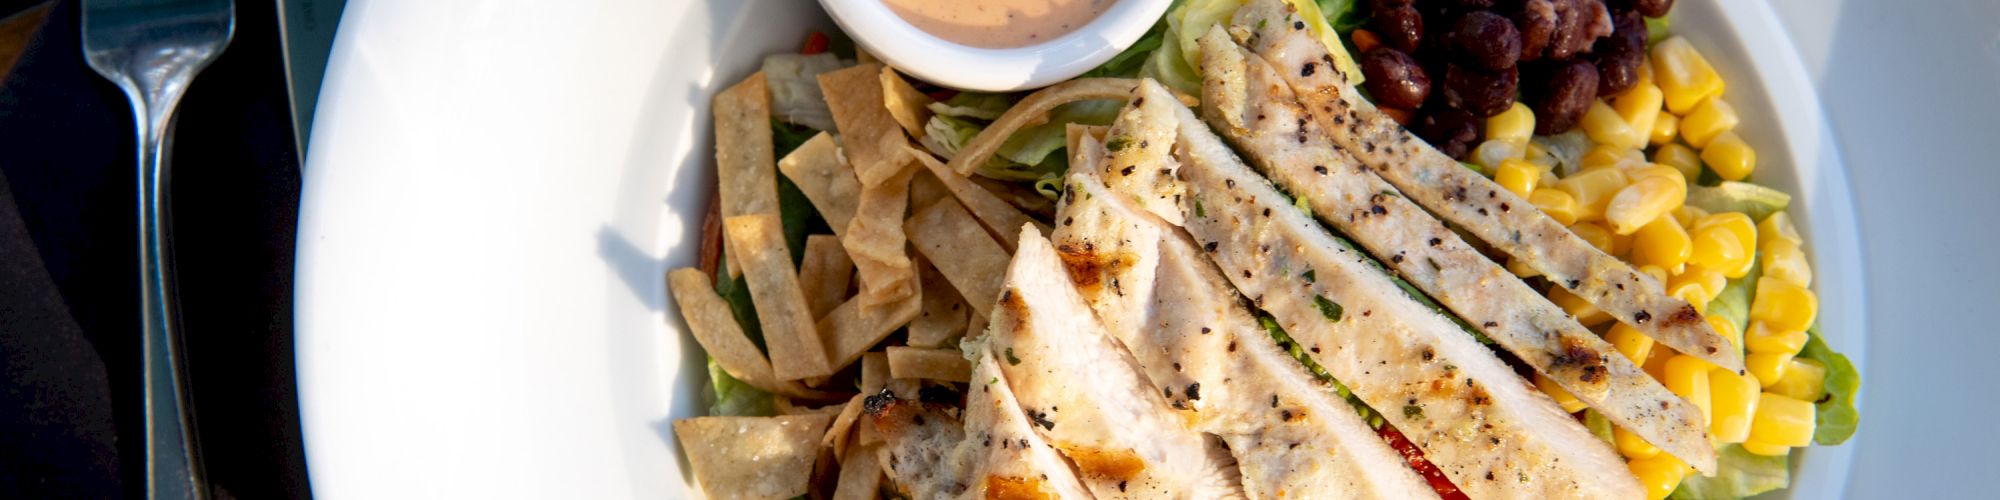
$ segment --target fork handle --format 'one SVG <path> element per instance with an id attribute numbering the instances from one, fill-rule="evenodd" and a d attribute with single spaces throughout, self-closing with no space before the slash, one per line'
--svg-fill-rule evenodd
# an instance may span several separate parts
<path id="1" fill-rule="evenodd" d="M 207 491 L 194 434 L 193 419 L 187 401 L 185 374 L 174 294 L 167 196 L 168 180 L 167 147 L 170 142 L 172 116 L 184 86 L 172 86 L 155 95 L 134 92 L 130 96 L 138 124 L 138 193 L 143 351 L 145 427 L 148 450 L 146 467 L 148 499 L 205 499 Z"/>

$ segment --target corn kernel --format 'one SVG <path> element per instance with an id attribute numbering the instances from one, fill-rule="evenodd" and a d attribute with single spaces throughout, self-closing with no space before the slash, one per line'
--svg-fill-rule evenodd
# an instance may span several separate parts
<path id="1" fill-rule="evenodd" d="M 1698 178 L 1702 165 L 1698 153 L 1688 146 L 1676 143 L 1662 145 L 1653 153 L 1652 161 L 1659 164 L 1671 166 L 1682 173 L 1684 178 Z"/>
<path id="2" fill-rule="evenodd" d="M 1523 260 L 1510 258 L 1507 262 L 1505 268 L 1511 273 L 1520 278 L 1526 278 L 1540 276 L 1541 272 L 1537 269 L 1529 265 Z"/>
<path id="3" fill-rule="evenodd" d="M 1676 114 L 1685 114 L 1704 99 L 1723 94 L 1726 83 L 1708 62 L 1684 37 L 1674 36 L 1654 44 L 1649 54 L 1655 82 L 1663 92 L 1667 109 Z"/>
<path id="4" fill-rule="evenodd" d="M 1647 500 L 1662 500 L 1673 492 L 1689 472 L 1689 468 L 1684 462 L 1670 454 L 1659 453 L 1650 457 L 1628 461 L 1627 466 L 1645 490 Z"/>
<path id="5" fill-rule="evenodd" d="M 1593 141 L 1598 143 L 1636 149 L 1645 145 L 1650 129 L 1635 129 L 1616 109 L 1600 100 L 1595 100 L 1590 106 L 1578 124 Z"/>
<path id="6" fill-rule="evenodd" d="M 1729 340 L 1739 353 L 1743 350 L 1744 342 L 1743 334 L 1734 322 L 1719 315 L 1704 316 L 1705 322 L 1709 324 L 1712 329 Z"/>
<path id="7" fill-rule="evenodd" d="M 1695 227 L 1698 222 L 1709 214 L 1705 209 L 1692 205 L 1683 204 L 1679 207 L 1675 208 L 1671 213 L 1680 224 L 1684 227 Z"/>
<path id="8" fill-rule="evenodd" d="M 1678 273 L 1684 266 L 1692 250 L 1692 243 L 1686 231 L 1671 217 L 1660 217 L 1640 228 L 1634 235 L 1632 261 L 1641 265 L 1656 265 L 1672 273 Z"/>
<path id="9" fill-rule="evenodd" d="M 1551 379 L 1538 373 L 1534 377 L 1534 383 L 1537 388 L 1555 400 L 1565 412 L 1573 413 L 1584 409 L 1587 405 L 1562 388 Z"/>
<path id="10" fill-rule="evenodd" d="M 1652 278 L 1654 282 L 1659 284 L 1663 287 L 1670 281 L 1670 274 L 1663 268 L 1657 265 L 1647 264 L 1638 267 L 1638 271 L 1647 276 Z"/>
<path id="11" fill-rule="evenodd" d="M 1810 445 L 1815 428 L 1815 409 L 1813 403 L 1769 392 L 1760 394 L 1748 439 L 1762 443 L 1795 447 Z"/>
<path id="12" fill-rule="evenodd" d="M 1685 201 L 1686 195 L 1686 185 L 1667 176 L 1653 175 L 1641 175 L 1635 182 L 1619 191 L 1606 206 L 1605 218 L 1615 232 L 1621 234 L 1634 234 L 1641 227 L 1662 216 Z M 1678 177 L 1678 173 L 1667 167 L 1660 168 Z"/>
<path id="13" fill-rule="evenodd" d="M 1508 160 L 1523 160 L 1526 156 L 1528 139 L 1489 139 L 1479 144 L 1471 153 L 1472 162 L 1484 167 L 1487 173 L 1492 174 L 1500 164 Z"/>
<path id="14" fill-rule="evenodd" d="M 1760 321 L 1753 321 L 1747 333 L 1746 342 L 1746 349 L 1753 353 L 1780 353 L 1794 355 L 1798 354 L 1809 339 L 1807 332 L 1800 330 L 1778 330 L 1770 327 L 1768 323 Z"/>
<path id="15" fill-rule="evenodd" d="M 1540 186 L 1555 186 L 1559 179 L 1548 166 L 1541 172 L 1539 181 L 1536 185 Z"/>
<path id="16" fill-rule="evenodd" d="M 1594 247 L 1607 254 L 1615 254 L 1611 232 L 1598 223 L 1590 222 L 1578 222 L 1568 226 L 1572 233 L 1589 243 Z"/>
<path id="17" fill-rule="evenodd" d="M 1611 197 L 1617 195 L 1619 190 L 1632 183 L 1623 170 L 1614 168 L 1595 168 L 1572 174 L 1555 183 L 1555 188 L 1569 194 L 1583 210 L 1586 215 L 1578 218 L 1585 220 L 1595 220 L 1604 216 L 1604 206 L 1611 204 Z"/>
<path id="18" fill-rule="evenodd" d="M 1764 221 L 1757 223 L 1759 241 L 1768 242 L 1780 239 L 1788 240 L 1795 244 L 1803 246 L 1804 242 L 1796 227 L 1787 213 L 1781 211 L 1766 217 Z"/>
<path id="19" fill-rule="evenodd" d="M 1740 444 L 1747 452 L 1758 455 L 1765 456 L 1777 456 L 1786 455 L 1790 452 L 1791 448 L 1783 445 L 1774 445 L 1753 441 L 1747 440 Z"/>
<path id="20" fill-rule="evenodd" d="M 1818 306 L 1816 295 L 1810 290 L 1786 280 L 1765 276 L 1758 279 L 1750 313 L 1750 319 L 1769 323 L 1771 328 L 1778 330 L 1804 330 L 1810 328 L 1815 320 Z"/>
<path id="21" fill-rule="evenodd" d="M 1661 450 L 1643 438 L 1627 430 L 1621 426 L 1615 426 L 1613 430 L 1613 441 L 1620 454 L 1630 459 L 1640 459 L 1649 458 L 1659 454 Z"/>
<path id="22" fill-rule="evenodd" d="M 1695 148 L 1705 148 L 1710 141 L 1724 133 L 1732 131 L 1739 122 L 1739 118 L 1733 107 L 1718 96 L 1703 101 L 1682 118 L 1680 125 L 1680 132 L 1683 140 L 1689 145 Z"/>
<path id="23" fill-rule="evenodd" d="M 1610 232 L 1607 227 L 1606 232 L 1611 234 L 1612 246 L 1613 250 L 1610 254 L 1624 259 L 1628 257 L 1632 247 L 1633 235 L 1620 235 Z M 1599 221 L 1598 224 L 1603 224 Z"/>
<path id="24" fill-rule="evenodd" d="M 1655 341 L 1627 324 L 1621 322 L 1613 325 L 1605 334 L 1603 338 L 1620 353 L 1635 364 L 1643 364 L 1649 359 L 1650 353 L 1655 345 Z"/>
<path id="25" fill-rule="evenodd" d="M 1508 159 L 1501 162 L 1495 170 L 1494 180 L 1509 191 L 1524 198 L 1534 191 L 1540 178 L 1541 170 L 1533 164 L 1519 159 Z"/>
<path id="26" fill-rule="evenodd" d="M 1642 366 L 1642 370 L 1655 379 L 1664 382 L 1665 378 L 1665 367 L 1668 361 L 1679 355 L 1677 351 L 1667 346 L 1655 344 L 1654 348 L 1649 351 L 1647 360 Z"/>
<path id="27" fill-rule="evenodd" d="M 1723 227 L 1708 227 L 1697 229 L 1692 238 L 1692 249 L 1687 263 L 1698 266 L 1720 269 L 1734 269 L 1741 262 L 1751 259 L 1751 249 L 1745 248 L 1732 232 Z"/>
<path id="28" fill-rule="evenodd" d="M 1745 355 L 1745 363 L 1747 371 L 1757 379 L 1762 387 L 1768 388 L 1774 386 L 1784 375 L 1789 366 L 1789 361 L 1793 358 L 1793 354 L 1783 353 L 1753 353 Z"/>
<path id="29" fill-rule="evenodd" d="M 1607 167 L 1624 167 L 1634 163 L 1642 163 L 1646 160 L 1644 154 L 1637 149 L 1606 143 L 1602 143 L 1595 146 L 1584 154 L 1578 161 L 1581 171 Z"/>
<path id="30" fill-rule="evenodd" d="M 1579 323 L 1587 327 L 1597 325 L 1611 320 L 1609 314 L 1602 311 L 1586 300 L 1571 293 L 1560 287 L 1551 287 L 1548 293 L 1549 300 L 1567 313 L 1576 318 Z"/>
<path id="31" fill-rule="evenodd" d="M 1645 140 L 1650 141 L 1658 119 L 1663 113 L 1664 93 L 1656 85 L 1642 84 L 1612 98 L 1612 107 L 1631 127 L 1635 131 L 1644 136 Z"/>
<path id="32" fill-rule="evenodd" d="M 1756 167 L 1756 151 L 1734 132 L 1724 132 L 1710 140 L 1701 153 L 1701 159 L 1723 179 L 1733 181 L 1738 181 L 1749 177 Z"/>
<path id="33" fill-rule="evenodd" d="M 1709 372 L 1709 386 L 1713 409 L 1713 417 L 1710 424 L 1711 435 L 1720 443 L 1738 443 L 1747 439 L 1760 394 L 1760 385 L 1756 379 L 1747 375 L 1740 375 L 1732 371 L 1718 368 Z"/>
<path id="34" fill-rule="evenodd" d="M 1790 240 L 1780 238 L 1773 241 L 1765 242 L 1763 256 L 1764 276 L 1781 279 L 1803 287 L 1810 287 L 1813 277 L 1813 272 L 1803 252 L 1798 245 Z"/>
<path id="35" fill-rule="evenodd" d="M 1699 233 L 1714 228 L 1720 228 L 1728 230 L 1743 251 L 1742 255 L 1734 259 L 1728 260 L 1726 264 L 1718 264 L 1716 268 L 1722 270 L 1725 276 L 1732 279 L 1746 276 L 1755 263 L 1754 251 L 1757 247 L 1757 231 L 1748 215 L 1738 212 L 1724 212 L 1701 217 L 1695 224 L 1695 231 Z"/>
<path id="36" fill-rule="evenodd" d="M 1718 367 L 1710 363 L 1692 356 L 1682 354 L 1669 359 L 1664 368 L 1662 382 L 1672 392 L 1687 400 L 1700 409 L 1704 424 L 1712 420 L 1712 394 L 1709 382 L 1708 373 Z"/>
<path id="37" fill-rule="evenodd" d="M 1541 210 L 1559 224 L 1568 225 L 1577 221 L 1581 210 L 1576 199 L 1564 191 L 1544 188 L 1534 190 L 1529 197 L 1530 203 Z"/>
<path id="38" fill-rule="evenodd" d="M 1768 391 L 1804 401 L 1816 401 L 1823 395 L 1826 372 L 1825 366 L 1814 360 L 1803 358 L 1794 358 L 1777 384 L 1772 386 Z"/>
<path id="39" fill-rule="evenodd" d="M 1662 146 L 1670 144 L 1678 137 L 1679 117 L 1672 114 L 1663 112 L 1658 115 L 1649 134 L 1649 143 L 1655 146 Z"/>
<path id="40" fill-rule="evenodd" d="M 1705 314 L 1706 306 L 1726 285 L 1726 280 L 1720 272 L 1696 265 L 1688 265 L 1682 272 L 1667 281 L 1666 290 L 1669 295 L 1686 300 L 1701 313 Z"/>
<path id="41" fill-rule="evenodd" d="M 1491 139 L 1516 139 L 1527 140 L 1532 136 L 1535 125 L 1535 117 L 1531 109 L 1521 102 L 1515 102 L 1508 110 L 1487 119 L 1486 124 L 1486 138 Z"/>

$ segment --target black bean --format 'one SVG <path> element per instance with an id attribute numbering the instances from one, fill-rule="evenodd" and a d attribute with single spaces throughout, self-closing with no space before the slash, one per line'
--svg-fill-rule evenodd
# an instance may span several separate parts
<path id="1" fill-rule="evenodd" d="M 1523 61 L 1531 61 L 1541 58 L 1546 51 L 1557 25 L 1557 17 L 1555 9 L 1555 0 L 1527 0 L 1522 3 L 1521 9 L 1514 14 L 1513 18 L 1522 39 L 1522 44 L 1519 59 Z"/>
<path id="2" fill-rule="evenodd" d="M 1362 55 L 1361 68 L 1366 78 L 1364 85 L 1377 104 L 1407 110 L 1419 108 L 1431 93 L 1431 82 L 1428 75 L 1415 59 L 1403 52 L 1389 47 L 1378 47 Z"/>
<path id="3" fill-rule="evenodd" d="M 1556 60 L 1568 60 L 1573 54 L 1586 46 L 1577 39 L 1583 37 L 1586 31 L 1584 24 L 1585 20 L 1582 14 L 1583 8 L 1581 4 L 1586 0 L 1555 0 L 1554 4 L 1557 16 L 1556 26 L 1549 39 L 1547 57 Z"/>
<path id="4" fill-rule="evenodd" d="M 1674 0 L 1636 0 L 1633 7 L 1641 14 L 1647 17 L 1661 17 L 1667 15 L 1674 3 Z"/>
<path id="5" fill-rule="evenodd" d="M 1518 82 L 1518 71 L 1512 67 L 1496 71 L 1487 71 L 1451 63 L 1446 70 L 1444 93 L 1446 103 L 1480 118 L 1490 117 L 1508 109 L 1513 104 Z"/>
<path id="6" fill-rule="evenodd" d="M 1417 131 L 1419 135 L 1432 145 L 1449 156 L 1462 159 L 1467 155 L 1480 134 L 1479 127 L 1482 121 L 1461 110 L 1446 108 L 1433 108 L 1426 110 L 1424 117 L 1419 120 Z"/>
<path id="7" fill-rule="evenodd" d="M 1592 51 L 1599 74 L 1597 96 L 1608 97 L 1622 93 L 1636 85 L 1641 64 L 1645 62 L 1645 51 L 1643 43 L 1635 44 L 1628 38 L 1615 35 L 1600 40 Z"/>
<path id="8" fill-rule="evenodd" d="M 1460 17 L 1451 33 L 1451 44 L 1461 62 L 1488 70 L 1502 70 L 1514 67 L 1520 58 L 1521 38 L 1513 23 L 1506 18 L 1492 12 L 1482 10 L 1471 12 Z"/>
<path id="9" fill-rule="evenodd" d="M 1588 109 L 1596 96 L 1598 85 L 1598 71 L 1593 64 L 1583 61 L 1570 61 L 1562 63 L 1554 63 L 1554 67 L 1548 69 L 1546 77 L 1539 79 L 1538 91 L 1534 93 L 1532 107 L 1536 115 L 1536 133 L 1540 135 L 1551 135 L 1565 132 L 1572 128 Z"/>
<path id="10" fill-rule="evenodd" d="M 1414 52 L 1423 40 L 1424 19 L 1415 7 L 1404 6 L 1385 9 L 1377 12 L 1373 19 L 1377 34 L 1384 44 L 1406 52 Z"/>

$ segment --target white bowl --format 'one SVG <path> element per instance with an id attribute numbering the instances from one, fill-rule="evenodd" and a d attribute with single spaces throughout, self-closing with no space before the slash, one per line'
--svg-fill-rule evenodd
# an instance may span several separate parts
<path id="1" fill-rule="evenodd" d="M 702 356 L 664 292 L 666 270 L 695 264 L 701 218 L 715 189 L 709 98 L 757 69 L 762 55 L 797 50 L 808 31 L 833 27 L 818 9 L 798 0 L 667 2 L 652 0 L 573 0 L 561 8 L 525 9 L 492 3 L 349 0 L 328 69 L 308 156 L 298 236 L 296 346 L 304 434 L 314 495 L 326 499 L 461 498 L 697 498 L 669 422 L 701 414 L 706 375 Z M 1847 181 L 1797 57 L 1765 4 L 1730 0 L 1681 0 L 1673 29 L 1689 36 L 1730 80 L 1728 97 L 1745 116 L 1740 130 L 1764 158 L 1757 178 L 1791 192 L 1815 261 L 1823 330 L 1830 344 L 1864 367 L 1860 257 Z M 1844 489 L 1850 446 L 1804 452 L 1792 492 L 1799 498 L 1834 498 Z M 1896 427 L 1863 425 L 1863 433 L 1897 433 Z"/>
<path id="2" fill-rule="evenodd" d="M 932 83 L 969 91 L 998 92 L 1037 88 L 1074 77 L 1100 65 L 1136 41 L 1163 15 L 1171 0 L 1119 0 L 1091 22 L 1071 32 L 1037 44 L 1017 48 L 997 49 L 972 47 L 945 40 L 912 25 L 889 8 L 883 0 L 819 0 L 840 27 L 865 49 L 903 72 Z"/>

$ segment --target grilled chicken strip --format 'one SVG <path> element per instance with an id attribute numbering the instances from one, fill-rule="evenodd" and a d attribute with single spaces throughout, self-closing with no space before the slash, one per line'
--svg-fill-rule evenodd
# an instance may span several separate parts
<path id="1" fill-rule="evenodd" d="M 1702 471 L 1713 473 L 1716 457 L 1698 408 L 1676 395 L 1536 291 L 1467 244 L 1459 236 L 1330 142 L 1274 69 L 1233 42 L 1219 25 L 1201 38 L 1204 80 L 1203 115 L 1211 127 L 1231 142 L 1260 171 L 1295 197 L 1306 201 L 1316 218 L 1349 236 L 1416 287 L 1431 296 L 1519 358 L 1613 421 Z M 1499 210 L 1534 210 L 1503 203 Z"/>
<path id="2" fill-rule="evenodd" d="M 891 391 L 867 398 L 865 408 L 887 443 L 888 456 L 885 468 L 900 491 L 914 498 L 948 498 L 971 499 L 1000 498 L 1048 498 L 1079 499 L 1092 498 L 1061 456 L 1035 433 L 997 366 L 996 357 L 981 350 L 968 391 L 962 428 L 948 407 L 918 401 L 898 400 Z"/>
<path id="3" fill-rule="evenodd" d="M 1436 493 L 1356 415 L 1353 408 L 1276 344 L 1241 303 L 1242 299 L 1189 241 L 1149 213 L 1110 193 L 1095 175 L 1095 163 L 1104 153 L 1094 139 L 1084 139 L 1068 188 L 1079 194 L 1059 209 L 1054 239 L 1073 280 L 1104 322 L 1138 360 L 1155 386 L 1201 430 L 1227 441 L 1243 475 L 1245 493 L 1252 498 L 1281 498 L 1306 494 L 1316 498 L 1436 498 Z"/>
<path id="4" fill-rule="evenodd" d="M 1423 142 L 1362 98 L 1333 65 L 1329 54 L 1284 0 L 1251 0 L 1234 15 L 1231 31 L 1241 34 L 1251 51 L 1276 68 L 1332 141 L 1422 206 L 1545 275 L 1554 282 L 1667 346 L 1740 373 L 1744 366 L 1741 352 L 1711 328 L 1689 303 L 1666 294 L 1660 284 L 1616 258 L 1601 252 L 1522 199 Z"/>
<path id="5" fill-rule="evenodd" d="M 1184 227 L 1241 293 L 1271 315 L 1316 361 L 1418 446 L 1457 485 L 1474 498 L 1639 498 L 1645 492 L 1613 451 L 1446 317 L 1411 298 L 1360 253 L 1337 240 L 1243 163 L 1187 108 L 1174 104 L 1178 116 L 1177 151 Z M 1167 93 L 1149 80 L 1140 92 L 1150 102 Z"/>
<path id="6" fill-rule="evenodd" d="M 1086 487 L 1099 498 L 1233 498 L 1242 496 L 1238 473 L 1230 458 L 1171 408 L 1094 316 L 1066 274 L 1050 243 L 1031 227 L 1025 227 L 984 343 L 1001 361 L 1000 367 L 1036 431 L 1074 464 Z"/>

